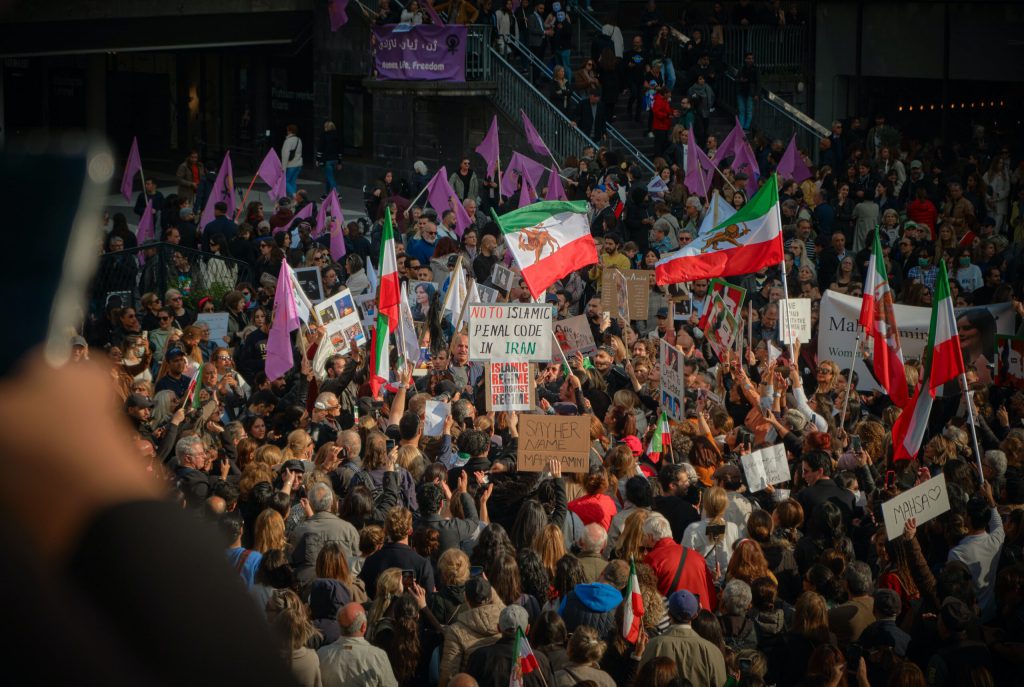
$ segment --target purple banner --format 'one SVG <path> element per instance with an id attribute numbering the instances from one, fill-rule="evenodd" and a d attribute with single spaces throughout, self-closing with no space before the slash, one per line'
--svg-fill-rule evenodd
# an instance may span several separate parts
<path id="1" fill-rule="evenodd" d="M 411 26 L 402 24 L 374 27 L 374 59 L 378 78 L 384 80 L 443 80 L 457 82 L 465 82 L 465 66 L 467 31 L 466 26 L 452 25 L 423 25 Z"/>

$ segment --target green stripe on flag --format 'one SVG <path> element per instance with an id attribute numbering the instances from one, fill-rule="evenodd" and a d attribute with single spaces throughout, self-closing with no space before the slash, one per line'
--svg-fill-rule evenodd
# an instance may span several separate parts
<path id="1" fill-rule="evenodd" d="M 777 175 L 773 174 L 770 178 L 746 204 L 734 214 L 713 228 L 713 231 L 729 225 L 751 222 L 762 218 L 772 211 L 778 203 L 778 196 Z"/>
<path id="2" fill-rule="evenodd" d="M 519 232 L 522 228 L 532 227 L 559 213 L 571 213 L 582 214 L 587 212 L 588 206 L 587 201 L 540 201 L 501 216 L 494 215 L 496 220 L 504 234 Z"/>

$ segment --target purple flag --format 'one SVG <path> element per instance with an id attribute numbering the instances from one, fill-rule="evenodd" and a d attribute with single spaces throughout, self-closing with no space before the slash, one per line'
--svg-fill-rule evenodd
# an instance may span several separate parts
<path id="1" fill-rule="evenodd" d="M 289 230 L 300 221 L 307 220 L 312 217 L 314 206 L 315 205 L 311 202 L 305 205 L 299 212 L 295 214 L 291 222 L 287 225 L 276 227 L 271 231 L 274 236 L 278 233 Z"/>
<path id="2" fill-rule="evenodd" d="M 275 202 L 287 196 L 286 187 L 286 176 L 280 159 L 275 149 L 272 146 L 258 168 L 257 175 L 271 187 L 272 198 Z"/>
<path id="3" fill-rule="evenodd" d="M 444 213 L 450 210 L 455 212 L 456 218 L 456 234 L 461 238 L 466 228 L 470 226 L 472 222 L 450 184 L 447 175 L 446 169 L 443 165 L 435 174 L 427 186 L 427 202 L 438 214 L 439 219 L 443 218 Z"/>
<path id="4" fill-rule="evenodd" d="M 690 192 L 706 197 L 709 193 L 715 167 L 706 154 L 696 143 L 696 138 L 691 126 L 687 148 L 687 172 L 684 180 L 684 184 Z"/>
<path id="5" fill-rule="evenodd" d="M 121 184 L 121 191 L 123 196 L 127 201 L 131 201 L 133 186 L 135 175 L 142 171 L 141 163 L 141 159 L 138 147 L 137 138 L 133 137 L 124 172 Z"/>
<path id="6" fill-rule="evenodd" d="M 545 200 L 550 201 L 564 201 L 568 200 L 562 184 L 561 179 L 555 166 L 552 164 L 549 173 L 547 189 Z"/>
<path id="7" fill-rule="evenodd" d="M 332 189 L 329 195 L 321 204 L 317 215 L 315 227 L 311 233 L 311 237 L 315 239 L 323 235 L 324 231 L 328 228 L 327 223 L 327 213 L 330 209 L 330 216 L 333 218 L 342 216 L 339 199 L 336 190 Z"/>
<path id="8" fill-rule="evenodd" d="M 520 110 L 521 117 L 528 143 L 535 153 L 542 156 L 550 157 L 551 153 L 528 117 L 524 111 Z"/>
<path id="9" fill-rule="evenodd" d="M 283 259 L 276 286 L 274 304 L 273 318 L 266 345 L 265 372 L 270 380 L 276 379 L 287 373 L 293 366 L 294 359 L 290 334 L 301 325 L 292 285 L 292 273 L 287 261 Z"/>
<path id="10" fill-rule="evenodd" d="M 522 182 L 520 190 L 520 194 L 518 203 L 518 207 L 522 208 L 532 203 L 535 195 L 531 186 L 530 179 L 526 176 L 522 177 Z"/>
<path id="11" fill-rule="evenodd" d="M 745 187 L 748 198 L 752 197 L 758 190 L 758 183 L 760 176 L 760 170 L 754 153 L 750 146 L 746 141 L 742 141 L 738 147 L 735 158 L 730 166 L 737 175 L 741 173 L 747 176 L 747 181 Z"/>
<path id="12" fill-rule="evenodd" d="M 329 0 L 328 7 L 330 21 L 331 31 L 335 32 L 348 22 L 347 7 L 349 0 Z"/>
<path id="13" fill-rule="evenodd" d="M 736 154 L 739 144 L 745 140 L 744 132 L 737 116 L 735 126 L 727 136 L 717 150 L 716 157 L 716 161 L 719 165 L 731 156 Z"/>
<path id="14" fill-rule="evenodd" d="M 481 142 L 474 150 L 483 157 L 487 164 L 487 168 L 486 177 L 493 178 L 498 168 L 499 150 L 498 125 L 496 114 L 492 119 L 492 123 L 486 135 Z"/>
<path id="15" fill-rule="evenodd" d="M 777 167 L 777 173 L 780 179 L 793 179 L 799 184 L 813 176 L 801 156 L 797 147 L 795 139 L 794 133 Z"/>
<path id="16" fill-rule="evenodd" d="M 339 209 L 338 215 L 333 215 L 330 221 L 330 253 L 332 258 L 335 262 L 339 262 L 346 255 L 347 251 L 344 235 L 344 218 Z"/>
<path id="17" fill-rule="evenodd" d="M 432 0 L 424 0 L 420 5 L 429 18 L 431 23 L 440 26 L 444 26 L 444 23 L 432 5 Z"/>
<path id="18" fill-rule="evenodd" d="M 506 197 L 511 197 L 516 191 L 520 176 L 527 176 L 535 188 L 537 186 L 545 169 L 543 165 L 525 156 L 518 152 L 514 152 L 502 178 L 501 187 L 501 194 Z"/>
<path id="19" fill-rule="evenodd" d="M 199 226 L 204 229 L 214 218 L 214 207 L 216 202 L 223 202 L 227 204 L 227 216 L 232 217 L 236 210 L 236 199 L 234 190 L 232 166 L 230 156 L 230 151 L 226 151 L 209 196 L 203 209 Z"/>

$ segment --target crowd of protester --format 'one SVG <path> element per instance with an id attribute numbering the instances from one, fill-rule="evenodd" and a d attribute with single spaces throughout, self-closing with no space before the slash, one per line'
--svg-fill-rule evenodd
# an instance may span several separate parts
<path id="1" fill-rule="evenodd" d="M 345 227 L 347 256 L 336 264 L 325 240 L 312 239 L 313 221 L 294 219 L 313 200 L 300 188 L 269 208 L 250 202 L 237 219 L 218 206 L 214 222 L 198 227 L 193 194 L 162 195 L 148 186 L 135 211 L 156 200 L 162 242 L 175 246 L 170 262 L 150 260 L 157 247 L 139 246 L 124 214 L 111 218 L 97 291 L 115 274 L 136 284 L 129 296 L 97 308 L 73 343 L 73 361 L 104 361 L 134 435 L 140 469 L 182 509 L 220 534 L 227 559 L 300 685 L 508 685 L 520 630 L 528 639 L 539 666 L 523 678 L 527 685 L 714 685 L 1017 685 L 1024 652 L 1024 392 L 992 381 L 993 351 L 962 331 L 980 446 L 973 447 L 960 394 L 936 399 L 921 452 L 912 460 L 893 462 L 892 428 L 900 410 L 879 392 L 847 392 L 849 371 L 818 355 L 816 340 L 821 295 L 828 290 L 859 297 L 876 224 L 891 285 L 900 304 L 929 307 L 941 260 L 958 306 L 1012 302 L 1019 325 L 1024 223 L 1024 163 L 1011 145 L 976 127 L 957 146 L 914 138 L 879 116 L 834 122 L 806 181 L 781 183 L 785 265 L 729 279 L 747 289 L 752 336 L 741 352 L 716 357 L 696 324 L 708 303 L 708 280 L 650 288 L 649 313 L 628 322 L 602 312 L 600 293 L 603 268 L 647 269 L 700 233 L 712 189 L 740 209 L 746 180 L 724 167 L 708 190 L 686 188 L 687 127 L 676 127 L 655 166 L 663 188 L 616 151 L 585 149 L 562 166 L 568 197 L 586 201 L 599 260 L 572 273 L 545 293 L 560 319 L 585 314 L 599 349 L 536 369 L 536 412 L 591 416 L 589 470 L 565 475 L 557 461 L 540 473 L 517 470 L 519 414 L 486 411 L 485 364 L 469 360 L 468 340 L 443 318 L 444 291 L 456 266 L 511 301 L 532 301 L 522 280 L 504 289 L 492 282 L 495 264 L 505 264 L 505 241 L 490 214 L 515 207 L 467 156 L 450 179 L 473 224 L 458 237 L 455 216 L 408 203 L 431 177 L 424 163 L 386 174 L 366 195 L 367 219 Z M 266 379 L 264 358 L 280 264 L 321 267 L 325 295 L 374 293 L 367 266 L 378 261 L 384 211 L 395 216 L 397 266 L 402 282 L 433 282 L 420 333 L 430 358 L 417 369 L 394 364 L 392 384 L 380 400 L 371 395 L 365 348 L 329 356 L 321 370 L 311 363 L 317 348 L 331 343 L 313 326 L 286 377 Z M 685 356 L 686 420 L 671 422 L 671 446 L 655 457 L 647 454 L 661 409 L 658 347 L 663 339 Z M 932 520 L 887 533 L 880 504 L 940 473 L 946 476 L 951 510 Z M 751 494 L 739 457 L 754 449 L 783 443 L 792 480 Z M 779 301 L 787 296 L 812 298 L 813 339 L 791 352 L 778 340 Z M 645 609 L 638 641 L 623 639 L 632 563 Z M 782 156 L 782 142 L 751 133 L 764 184 Z M 452 407 L 439 438 L 424 435 L 424 411 L 428 400 L 447 401 Z M 512 31 L 505 9 L 454 1 L 446 11 L 488 17 Z M 226 340 L 214 342 L 200 312 L 228 312 Z M 653 19 L 639 46 L 656 54 L 663 35 Z M 587 63 L 572 83 L 609 78 Z M 908 381 L 915 386 L 921 361 L 907 360 Z M 706 136 L 701 142 L 713 161 L 718 141 Z M 196 401 L 182 405 L 197 372 Z"/>

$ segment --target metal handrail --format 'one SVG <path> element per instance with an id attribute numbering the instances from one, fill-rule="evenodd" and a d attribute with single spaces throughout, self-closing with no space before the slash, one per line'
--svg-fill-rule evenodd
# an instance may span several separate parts
<path id="1" fill-rule="evenodd" d="M 570 155 L 576 156 L 586 147 L 598 148 L 597 144 L 572 123 L 568 117 L 536 89 L 534 85 L 494 49 L 491 60 L 492 78 L 496 85 L 496 89 L 493 99 L 500 107 L 513 116 L 521 110 L 525 112 L 539 132 L 544 132 L 546 145 L 557 157 L 563 160 Z"/>
<path id="2" fill-rule="evenodd" d="M 615 146 L 609 145 L 609 148 L 620 147 L 651 175 L 655 175 L 655 169 L 651 160 L 612 125 L 608 124 L 606 128 L 606 133 L 610 143 L 615 142 Z M 548 78 L 552 78 L 554 72 L 529 49 L 511 35 L 506 38 L 506 44 L 512 47 L 531 65 L 537 68 Z M 573 104 L 581 103 L 583 99 L 574 89 L 571 96 Z M 524 81 L 529 82 L 524 76 Z M 495 50 L 496 55 L 500 54 Z M 553 104 L 552 108 L 557 109 Z"/>

